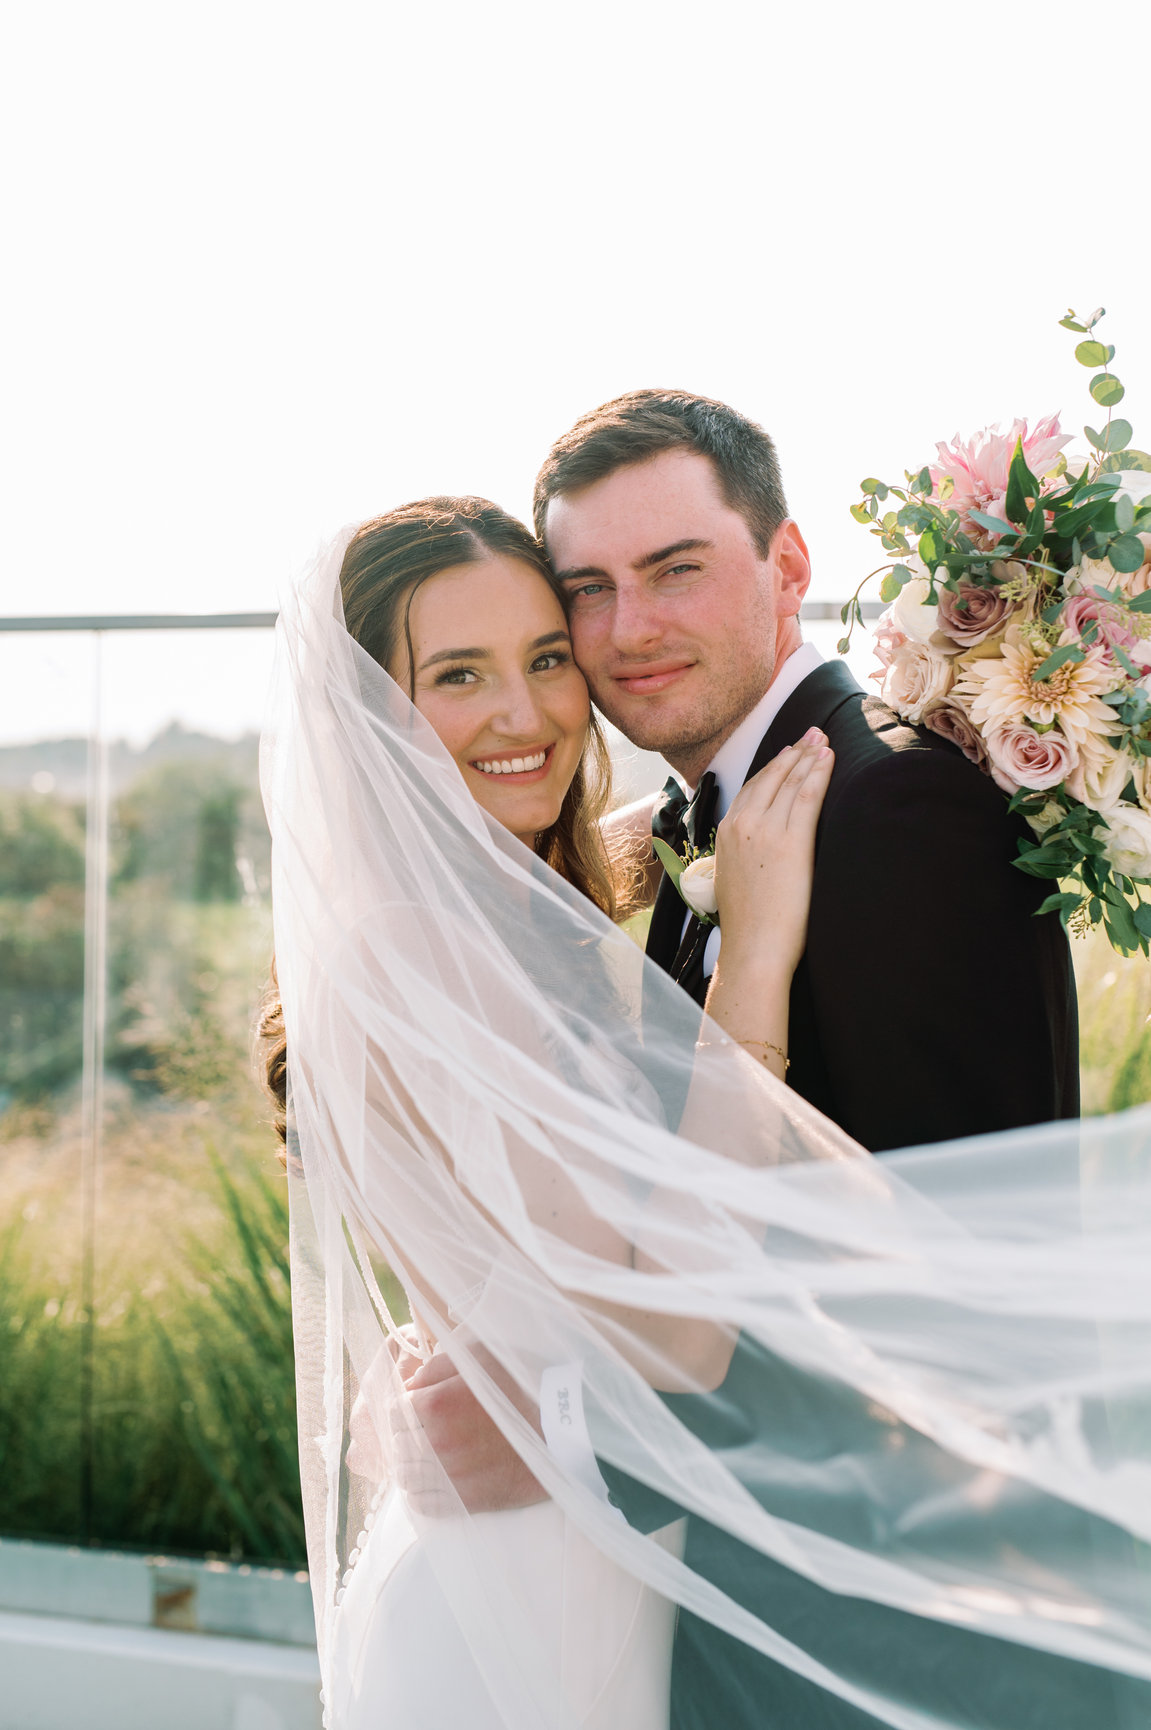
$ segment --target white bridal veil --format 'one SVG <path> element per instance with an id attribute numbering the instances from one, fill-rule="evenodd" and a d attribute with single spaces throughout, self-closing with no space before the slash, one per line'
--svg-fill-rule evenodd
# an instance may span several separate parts
<path id="1" fill-rule="evenodd" d="M 333 1730 L 353 1721 L 349 1674 L 373 1663 L 371 1615 L 347 1635 L 357 1577 L 396 1505 L 437 1595 L 435 1612 L 377 1557 L 373 1592 L 403 1596 L 433 1697 L 439 1653 L 466 1649 L 476 1698 L 459 1698 L 457 1724 L 564 1730 L 591 1723 L 580 1644 L 596 1614 L 629 1615 L 627 1596 L 555 1600 L 558 1641 L 540 1636 L 547 1544 L 537 1516 L 468 1515 L 412 1418 L 387 1340 L 404 1317 L 384 1301 L 399 1280 L 425 1338 L 451 1360 L 546 1490 L 570 1559 L 575 1545 L 679 1615 L 674 1684 L 680 1723 L 708 1723 L 695 1691 L 716 1701 L 761 1700 L 763 1724 L 1017 1729 L 1060 1724 L 1058 1701 L 1109 1702 L 1065 1723 L 1089 1730 L 1145 1723 L 1151 1665 L 1151 1111 L 871 1158 L 720 1034 L 628 938 L 473 803 L 451 758 L 399 688 L 346 634 L 338 594 L 343 538 L 321 558 L 285 606 L 261 776 L 274 845 L 275 943 L 289 1047 L 294 1296 L 305 1508 L 324 1680 Z M 940 1035 L 954 1044 L 957 1089 L 969 1065 L 1011 1062 L 1011 1027 L 953 1028 L 940 979 Z M 544 1443 L 536 1414 L 554 1407 L 559 1379 L 560 1442 Z M 900 1087 L 898 1034 L 882 1086 Z M 407 1506 L 396 1477 L 425 1491 Z M 386 1730 L 414 1725 L 397 1706 Z"/>

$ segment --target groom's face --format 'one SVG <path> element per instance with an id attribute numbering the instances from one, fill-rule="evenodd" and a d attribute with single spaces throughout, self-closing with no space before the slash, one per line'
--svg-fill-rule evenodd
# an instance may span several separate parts
<path id="1" fill-rule="evenodd" d="M 671 451 L 622 469 L 575 493 L 552 498 L 545 523 L 548 551 L 571 599 L 570 623 L 575 657 L 603 714 L 641 748 L 656 750 L 693 780 L 770 685 L 781 647 L 785 653 L 799 641 L 796 616 L 806 579 L 806 554 L 794 523 L 782 525 L 767 557 L 760 555 L 744 518 L 726 502 L 711 460 L 691 451 Z M 797 581 L 796 545 L 803 554 L 804 582 Z"/>

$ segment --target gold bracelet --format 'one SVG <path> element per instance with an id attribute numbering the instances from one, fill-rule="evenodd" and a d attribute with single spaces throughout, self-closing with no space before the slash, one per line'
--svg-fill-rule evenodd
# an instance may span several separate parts
<path id="1" fill-rule="evenodd" d="M 789 1069 L 791 1069 L 791 1060 L 787 1054 L 769 1040 L 736 1040 L 736 1045 L 760 1045 L 768 1052 L 773 1052 L 784 1061 L 784 1074 L 788 1074 Z M 767 1067 L 767 1057 L 760 1057 L 763 1066 Z"/>
<path id="2" fill-rule="evenodd" d="M 722 1043 L 734 1043 L 745 1047 L 761 1046 L 779 1056 L 783 1063 L 785 1076 L 790 1066 L 790 1060 L 786 1052 L 774 1043 L 766 1040 L 733 1040 Z M 716 1046 L 717 1042 L 713 1042 L 700 1040 L 696 1042 L 696 1049 L 703 1049 Z M 766 1057 L 758 1060 L 766 1065 Z"/>

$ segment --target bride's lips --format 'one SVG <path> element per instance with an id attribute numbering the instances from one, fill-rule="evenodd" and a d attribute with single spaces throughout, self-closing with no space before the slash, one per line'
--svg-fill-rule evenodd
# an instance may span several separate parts
<path id="1" fill-rule="evenodd" d="M 537 745 L 525 750 L 494 752 L 490 755 L 469 760 L 469 767 L 486 781 L 499 785 L 522 786 L 536 783 L 546 778 L 550 771 L 555 749 L 554 744 Z M 504 767 L 497 771 L 482 768 L 480 764 L 491 763 L 510 765 L 513 761 L 537 758 L 542 751 L 545 761 L 538 767 L 528 770 L 517 771 Z"/>
<path id="2" fill-rule="evenodd" d="M 691 660 L 677 660 L 658 663 L 638 669 L 631 669 L 613 675 L 614 682 L 627 693 L 638 695 L 653 695 L 665 691 L 696 664 Z"/>

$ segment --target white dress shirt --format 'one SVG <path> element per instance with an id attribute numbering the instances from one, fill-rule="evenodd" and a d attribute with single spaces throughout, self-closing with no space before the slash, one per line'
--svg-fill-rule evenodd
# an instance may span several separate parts
<path id="1" fill-rule="evenodd" d="M 764 736 L 787 700 L 805 679 L 823 663 L 823 658 L 813 644 L 803 642 L 786 660 L 763 696 L 721 747 L 708 767 L 716 775 L 717 793 L 716 822 L 723 818 L 745 781 L 752 762 Z M 706 979 L 714 972 L 720 948 L 720 931 L 717 925 L 710 932 L 704 954 L 703 972 Z M 685 911 L 684 931 L 690 914 Z"/>

